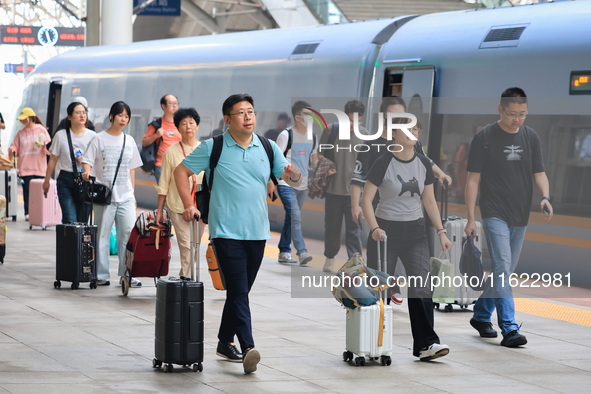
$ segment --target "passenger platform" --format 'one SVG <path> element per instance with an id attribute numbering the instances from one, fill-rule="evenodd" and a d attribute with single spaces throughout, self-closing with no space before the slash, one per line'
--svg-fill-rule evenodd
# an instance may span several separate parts
<path id="1" fill-rule="evenodd" d="M 293 266 L 276 263 L 278 234 L 269 241 L 264 260 L 250 297 L 255 343 L 262 357 L 256 373 L 244 376 L 241 365 L 227 362 L 215 355 L 217 332 L 225 294 L 213 288 L 203 257 L 199 275 L 205 284 L 205 355 L 202 373 L 175 366 L 172 374 L 152 367 L 154 349 L 155 287 L 152 278 L 140 278 L 144 287 L 130 289 L 128 297 L 122 296 L 116 273 L 116 257 L 111 255 L 111 286 L 91 290 L 85 282 L 75 291 L 65 282 L 60 289 L 54 289 L 55 271 L 55 228 L 30 230 L 23 218 L 22 204 L 18 222 L 8 222 L 6 260 L 0 267 L 0 393 L 35 393 L 190 392 L 203 393 L 358 392 L 586 392 L 591 381 L 591 290 L 577 289 L 577 298 L 533 299 L 516 299 L 517 320 L 529 343 L 523 348 L 509 349 L 500 346 L 500 339 L 481 339 L 469 324 L 470 310 L 455 308 L 453 312 L 435 311 L 435 325 L 442 342 L 450 346 L 450 355 L 430 362 L 421 362 L 411 354 L 412 341 L 406 299 L 401 306 L 394 306 L 394 350 L 391 367 L 371 362 L 360 368 L 342 360 L 345 344 L 345 311 L 330 294 L 320 298 L 293 298 L 290 290 Z M 174 238 L 170 275 L 176 275 L 180 268 L 177 245 Z M 300 269 L 320 273 L 324 259 L 316 254 L 311 267 Z M 320 241 L 309 240 L 311 250 L 322 250 Z M 201 245 L 201 257 L 205 255 L 205 244 Z"/>

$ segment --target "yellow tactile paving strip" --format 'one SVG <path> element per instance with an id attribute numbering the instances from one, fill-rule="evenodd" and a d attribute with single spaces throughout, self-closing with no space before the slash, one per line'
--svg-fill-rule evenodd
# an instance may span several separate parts
<path id="1" fill-rule="evenodd" d="M 580 325 L 591 327 L 591 310 L 584 309 L 548 302 L 527 298 L 515 298 L 515 309 L 517 311 L 542 317 L 563 321 Z"/>

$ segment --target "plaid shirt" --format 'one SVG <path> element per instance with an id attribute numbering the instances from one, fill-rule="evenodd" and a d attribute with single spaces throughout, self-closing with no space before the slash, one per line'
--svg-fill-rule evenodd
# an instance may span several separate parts
<path id="1" fill-rule="evenodd" d="M 329 177 L 328 173 L 330 169 L 336 169 L 335 163 L 328 159 L 320 155 L 319 158 L 314 175 L 313 177 L 309 178 L 308 187 L 308 196 L 313 199 L 317 197 L 320 198 L 324 198 L 325 196 L 327 186 Z"/>

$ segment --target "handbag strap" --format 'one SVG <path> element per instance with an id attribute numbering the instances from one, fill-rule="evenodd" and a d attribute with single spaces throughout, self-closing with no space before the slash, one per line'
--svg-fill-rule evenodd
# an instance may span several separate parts
<path id="1" fill-rule="evenodd" d="M 73 147 L 70 130 L 69 127 L 66 127 L 66 132 L 68 141 L 70 156 L 72 162 L 74 178 L 76 179 L 77 177 L 78 172 L 76 163 L 73 151 Z"/>
<path id="2" fill-rule="evenodd" d="M 116 169 L 112 185 L 112 189 L 113 188 L 115 187 L 115 183 L 118 173 L 122 160 L 123 155 L 125 146 L 126 136 L 124 132 L 123 134 L 124 138 L 122 147 L 120 155 Z"/>

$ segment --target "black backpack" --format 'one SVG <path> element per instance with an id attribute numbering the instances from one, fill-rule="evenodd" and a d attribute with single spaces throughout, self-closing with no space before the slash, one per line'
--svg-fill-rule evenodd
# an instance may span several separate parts
<path id="1" fill-rule="evenodd" d="M 151 144 L 147 146 L 140 149 L 140 156 L 142 160 L 143 164 L 141 167 L 144 172 L 154 173 L 155 167 L 155 163 L 160 143 L 164 138 L 160 137 Z M 162 125 L 162 118 L 155 118 L 148 126 L 152 125 L 157 131 Z"/>
<path id="2" fill-rule="evenodd" d="M 209 164 L 210 173 L 209 180 L 208 180 L 206 175 L 204 174 L 201 190 L 197 192 L 195 196 L 197 208 L 200 210 L 202 221 L 207 224 L 208 222 L 209 206 L 211 193 L 214 177 L 214 171 L 220 158 L 223 147 L 223 135 L 218 135 L 213 138 L 213 146 Z M 271 144 L 267 138 L 259 135 L 259 137 L 267 155 L 270 163 L 271 179 L 276 186 L 279 183 L 273 173 L 274 153 Z"/>

